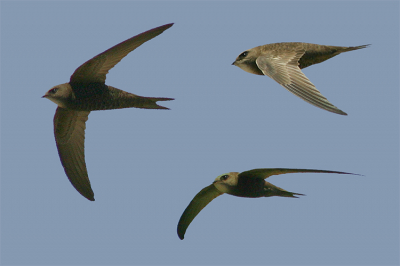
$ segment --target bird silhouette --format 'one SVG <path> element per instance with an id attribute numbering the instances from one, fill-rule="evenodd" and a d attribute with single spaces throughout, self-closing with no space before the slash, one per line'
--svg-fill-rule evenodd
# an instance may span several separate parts
<path id="1" fill-rule="evenodd" d="M 269 168 L 263 168 L 261 169 L 254 169 L 240 173 L 236 172 L 231 172 L 218 176 L 212 184 L 202 189 L 192 200 L 183 213 L 178 223 L 177 232 L 180 239 L 183 240 L 186 230 L 192 221 L 204 207 L 217 197 L 225 193 L 235 196 L 251 198 L 266 197 L 276 196 L 285 197 L 297 198 L 297 195 L 305 195 L 287 191 L 264 180 L 273 175 L 277 175 L 291 173 L 325 173 L 348 174 L 352 173 L 333 171 L 306 169 Z"/>
<path id="2" fill-rule="evenodd" d="M 253 74 L 269 76 L 289 91 L 311 104 L 328 111 L 342 115 L 348 115 L 332 104 L 319 92 L 311 81 L 303 74 L 302 69 L 314 64 L 320 63 L 341 53 L 361 49 L 369 45 L 364 45 L 353 47 L 347 47 L 320 45 L 308 43 L 296 42 L 283 42 L 281 43 L 274 43 L 256 47 L 248 50 L 240 54 L 232 64 L 239 67 L 245 71 Z"/>
<path id="3" fill-rule="evenodd" d="M 129 93 L 105 84 L 106 76 L 109 70 L 115 66 L 118 62 L 132 51 L 147 41 L 157 36 L 174 24 L 170 23 L 144 32 L 116 45 L 102 53 L 89 60 L 76 69 L 70 78 L 70 82 L 55 86 L 48 91 L 43 97 L 55 102 L 58 106 L 54 118 L 54 131 L 56 143 L 61 162 L 66 173 L 71 183 L 81 195 L 92 201 L 95 200 L 88 176 L 84 155 L 85 123 L 88 119 L 89 111 L 100 110 L 108 110 L 134 107 L 148 109 L 169 109 L 165 107 L 157 105 L 156 101 L 165 101 L 174 100 L 171 98 L 166 98 L 144 97 Z"/>

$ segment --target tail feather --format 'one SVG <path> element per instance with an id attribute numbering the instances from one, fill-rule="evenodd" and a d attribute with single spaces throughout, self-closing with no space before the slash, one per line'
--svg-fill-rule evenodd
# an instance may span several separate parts
<path id="1" fill-rule="evenodd" d="M 286 191 L 279 191 L 277 194 L 277 196 L 285 197 L 300 198 L 296 196 L 294 195 L 305 196 L 305 194 L 296 193 L 287 191 Z"/>
<path id="2" fill-rule="evenodd" d="M 137 106 L 137 108 L 152 109 L 165 109 L 169 110 L 169 108 L 162 106 L 159 105 L 155 102 L 160 101 L 166 101 L 175 100 L 172 98 L 165 98 L 147 97 L 142 97 L 146 100 L 139 105 L 141 106 Z"/>
<path id="3" fill-rule="evenodd" d="M 133 108 L 152 109 L 169 109 L 169 108 L 157 105 L 156 101 L 167 101 L 174 100 L 173 98 L 159 97 L 147 97 L 141 96 L 121 90 L 111 86 L 108 86 L 108 92 L 103 94 L 107 96 L 99 97 L 98 101 L 104 105 L 104 101 L 106 104 L 100 108 L 92 109 L 93 110 L 100 110 L 117 109 L 128 108 L 135 107 Z"/>
<path id="4" fill-rule="evenodd" d="M 266 197 L 273 196 L 288 197 L 299 198 L 295 195 L 305 196 L 306 195 L 298 193 L 290 192 L 274 185 L 266 181 L 265 180 L 264 189 L 264 196 Z"/>
<path id="5" fill-rule="evenodd" d="M 369 44 L 365 45 L 363 45 L 352 47 L 348 47 L 342 52 L 346 52 L 360 49 L 365 48 L 371 45 Z"/>
<path id="6" fill-rule="evenodd" d="M 296 193 L 290 192 L 292 195 L 291 197 L 298 198 L 300 197 L 298 197 L 293 195 L 305 196 L 305 194 Z"/>

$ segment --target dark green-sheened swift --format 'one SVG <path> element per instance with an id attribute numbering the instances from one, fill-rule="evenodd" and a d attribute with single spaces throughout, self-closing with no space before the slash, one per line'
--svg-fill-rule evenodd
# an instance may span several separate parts
<path id="1" fill-rule="evenodd" d="M 165 101 L 174 100 L 171 98 L 166 98 L 144 97 L 123 91 L 105 84 L 106 76 L 109 70 L 115 66 L 118 62 L 132 51 L 147 41 L 157 36 L 173 25 L 172 23 L 149 30 L 118 44 L 89 60 L 76 69 L 70 78 L 70 82 L 55 86 L 48 91 L 43 97 L 55 102 L 58 106 L 54 118 L 54 132 L 59 155 L 66 174 L 72 184 L 81 195 L 92 201 L 95 200 L 88 176 L 85 160 L 84 151 L 85 123 L 88 119 L 89 111 L 100 110 L 108 110 L 134 107 L 148 109 L 169 109 L 165 107 L 157 105 L 156 101 Z"/>
<path id="2" fill-rule="evenodd" d="M 285 42 L 281 43 L 274 43 L 256 47 L 243 52 L 236 59 L 232 64 L 237 66 L 249 73 L 268 76 L 273 79 L 289 91 L 311 104 L 328 111 L 342 115 L 348 115 L 333 105 L 319 92 L 311 81 L 303 74 L 302 69 L 314 64 L 320 63 L 341 53 L 359 49 L 367 47 L 369 45 L 364 45 L 353 47 L 347 47 L 320 45 L 316 44 L 297 42 Z"/>
<path id="3" fill-rule="evenodd" d="M 204 207 L 217 197 L 225 193 L 235 196 L 251 198 L 266 197 L 276 196 L 298 198 L 294 195 L 304 195 L 298 193 L 290 192 L 276 186 L 264 180 L 273 175 L 277 175 L 291 173 L 325 173 L 348 174 L 352 174 L 343 172 L 322 170 L 304 169 L 269 168 L 263 168 L 261 169 L 254 169 L 240 173 L 236 172 L 231 172 L 218 176 L 212 184 L 202 189 L 192 200 L 183 213 L 178 223 L 177 230 L 178 235 L 181 240 L 184 239 L 185 232 L 192 221 Z"/>

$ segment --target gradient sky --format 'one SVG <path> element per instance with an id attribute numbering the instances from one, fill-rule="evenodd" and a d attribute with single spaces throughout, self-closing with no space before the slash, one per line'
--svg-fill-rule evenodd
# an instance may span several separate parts
<path id="1" fill-rule="evenodd" d="M 399 1 L 233 1 L 173 1 L 52 1 L 1 1 L 1 265 L 334 265 L 399 265 Z M 152 28 L 174 22 L 174 26 L 129 54 L 107 76 L 106 84 L 141 96 L 170 97 L 176 100 L 161 103 L 172 110 L 153 110 L 129 109 L 92 112 L 86 125 L 86 162 L 96 201 L 91 202 L 82 197 L 70 184 L 60 163 L 53 134 L 53 120 L 56 104 L 40 97 L 53 86 L 67 82 L 75 69 L 90 58 L 131 37 Z M 350 115 L 342 117 L 310 105 L 292 94 L 268 77 L 249 74 L 231 64 L 241 52 L 259 45 L 290 41 L 343 46 L 372 45 L 365 49 L 345 53 L 304 70 L 305 74 L 329 101 Z M 222 195 L 209 204 L 190 225 L 183 242 L 177 237 L 176 228 L 180 216 L 193 197 L 219 175 L 227 172 L 276 167 L 332 170 L 356 173 L 364 176 L 325 174 L 290 174 L 271 177 L 268 181 L 289 191 L 307 195 L 297 199 L 276 197 L 251 199 Z"/>

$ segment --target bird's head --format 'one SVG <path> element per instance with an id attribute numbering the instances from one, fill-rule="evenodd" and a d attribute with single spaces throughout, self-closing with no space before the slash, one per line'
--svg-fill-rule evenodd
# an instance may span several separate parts
<path id="1" fill-rule="evenodd" d="M 233 65 L 237 66 L 243 70 L 253 74 L 264 75 L 258 67 L 256 63 L 257 58 L 260 56 L 260 47 L 256 47 L 245 51 L 240 54 L 232 64 Z"/>
<path id="2" fill-rule="evenodd" d="M 237 186 L 238 182 L 238 177 L 239 173 L 237 172 L 232 172 L 228 173 L 218 176 L 213 183 L 216 188 L 220 191 L 224 193 L 228 193 L 228 194 Z"/>
<path id="3" fill-rule="evenodd" d="M 66 108 L 66 104 L 73 94 L 72 88 L 69 83 L 66 83 L 55 86 L 45 93 L 45 95 L 41 98 L 46 98 L 52 101 L 58 105 L 59 107 Z"/>

